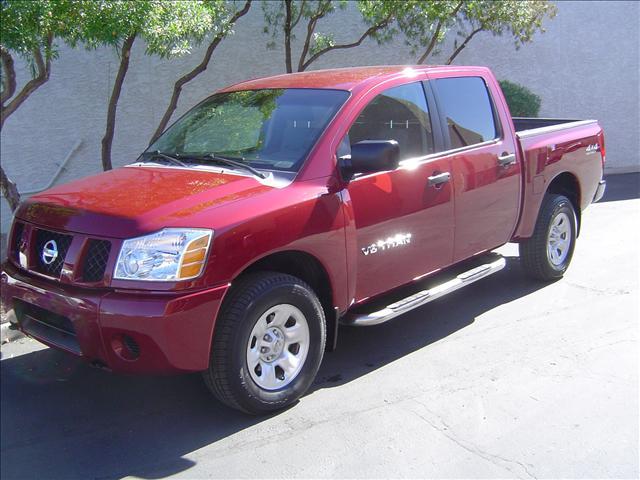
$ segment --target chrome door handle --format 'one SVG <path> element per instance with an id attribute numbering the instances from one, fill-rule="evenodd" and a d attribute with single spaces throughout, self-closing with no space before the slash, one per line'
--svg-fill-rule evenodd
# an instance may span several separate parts
<path id="1" fill-rule="evenodd" d="M 511 153 L 513 154 L 507 154 L 500 156 L 498 156 L 497 161 L 499 166 L 502 167 L 508 167 L 516 163 L 516 157 L 515 153 Z"/>
<path id="2" fill-rule="evenodd" d="M 449 182 L 451 176 L 449 172 L 445 172 L 443 173 L 435 174 L 435 175 L 428 177 L 428 185 L 431 186 L 436 186 L 436 187 L 445 183 Z"/>

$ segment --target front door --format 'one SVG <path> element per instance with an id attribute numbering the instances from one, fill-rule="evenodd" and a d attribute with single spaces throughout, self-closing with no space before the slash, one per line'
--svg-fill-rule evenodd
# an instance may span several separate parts
<path id="1" fill-rule="evenodd" d="M 418 82 L 392 88 L 379 95 L 364 108 L 343 141 L 342 149 L 363 140 L 395 140 L 399 143 L 401 167 L 394 171 L 358 176 L 351 181 L 347 189 L 353 207 L 357 237 L 357 250 L 356 301 L 361 301 L 406 283 L 452 262 L 454 225 L 453 196 L 452 184 L 448 177 L 451 171 L 449 158 L 430 159 L 426 156 L 435 152 L 433 131 L 422 84 Z"/>

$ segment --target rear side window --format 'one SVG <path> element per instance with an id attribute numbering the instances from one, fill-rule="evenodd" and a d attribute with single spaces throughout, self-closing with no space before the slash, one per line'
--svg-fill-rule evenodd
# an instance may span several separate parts
<path id="1" fill-rule="evenodd" d="M 427 155 L 434 152 L 433 136 L 424 91 L 421 83 L 413 83 L 392 88 L 375 97 L 365 108 L 349 130 L 348 139 L 350 146 L 363 140 L 396 140 L 400 148 L 400 160 Z"/>
<path id="2" fill-rule="evenodd" d="M 439 107 L 443 112 L 446 119 L 452 149 L 468 146 L 495 139 L 498 135 L 491 101 L 484 80 L 479 77 L 460 77 L 456 78 L 447 78 L 434 80 L 439 102 Z"/>

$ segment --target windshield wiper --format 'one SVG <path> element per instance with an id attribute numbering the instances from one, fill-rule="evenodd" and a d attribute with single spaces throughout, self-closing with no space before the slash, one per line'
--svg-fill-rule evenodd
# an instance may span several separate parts
<path id="1" fill-rule="evenodd" d="M 181 161 L 177 158 L 170 155 L 164 153 L 158 150 L 159 151 L 145 152 L 145 154 L 150 158 L 158 157 L 162 158 L 170 163 L 184 167 L 188 167 L 185 163 Z"/>
<path id="2" fill-rule="evenodd" d="M 192 157 L 199 160 L 210 160 L 216 163 L 243 169 L 248 171 L 260 178 L 263 179 L 267 178 L 267 175 L 252 167 L 244 162 L 245 159 L 241 157 L 228 157 L 224 155 L 213 153 L 200 156 L 196 157 Z"/>

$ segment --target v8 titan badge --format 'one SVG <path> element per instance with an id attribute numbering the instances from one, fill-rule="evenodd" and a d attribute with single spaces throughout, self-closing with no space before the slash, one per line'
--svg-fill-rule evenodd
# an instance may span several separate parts
<path id="1" fill-rule="evenodd" d="M 379 240 L 372 244 L 361 249 L 362 253 L 366 256 L 384 251 L 390 249 L 410 244 L 411 243 L 412 233 L 401 233 L 383 240 Z"/>

